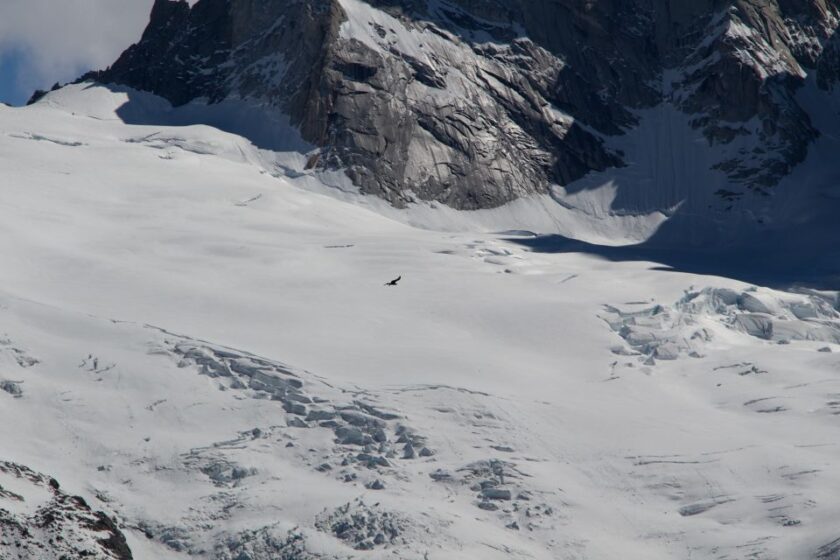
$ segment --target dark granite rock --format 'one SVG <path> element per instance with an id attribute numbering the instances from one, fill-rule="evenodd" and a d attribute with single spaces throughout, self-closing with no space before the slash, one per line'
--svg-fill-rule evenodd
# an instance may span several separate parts
<path id="1" fill-rule="evenodd" d="M 178 106 L 200 98 L 211 103 L 240 98 L 290 117 L 304 139 L 321 150 L 310 164 L 321 169 L 342 169 L 364 193 L 379 195 L 398 207 L 417 200 L 437 201 L 459 209 L 491 208 L 534 193 L 546 193 L 553 184 L 566 185 L 594 171 L 625 165 L 621 154 L 605 147 L 604 138 L 621 134 L 637 123 L 636 111 L 667 103 L 686 114 L 710 145 L 725 145 L 743 141 L 747 148 L 729 151 L 713 166 L 753 193 L 764 194 L 804 158 L 818 134 L 794 95 L 804 82 L 805 69 L 814 69 L 821 88 L 833 87 L 840 75 L 840 49 L 835 31 L 840 13 L 839 0 L 606 0 L 602 1 L 458 0 L 431 3 L 424 0 L 366 0 L 379 14 L 348 13 L 340 0 L 201 0 L 191 8 L 184 0 L 156 0 L 146 32 L 109 69 L 82 77 L 154 92 Z M 358 25 L 342 28 L 350 19 Z"/>

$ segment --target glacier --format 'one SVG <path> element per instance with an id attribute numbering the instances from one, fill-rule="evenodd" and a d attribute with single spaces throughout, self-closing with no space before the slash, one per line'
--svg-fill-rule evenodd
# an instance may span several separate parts
<path id="1" fill-rule="evenodd" d="M 0 559 L 57 558 L 85 554 L 102 559 L 450 558 L 507 559 L 838 558 L 840 449 L 836 436 L 840 405 L 840 313 L 837 292 L 812 282 L 753 283 L 719 268 L 697 269 L 668 262 L 669 252 L 639 250 L 672 227 L 673 216 L 631 194 L 634 167 L 586 178 L 584 183 L 486 210 L 461 212 L 429 203 L 401 210 L 361 193 L 341 176 L 306 169 L 308 147 L 289 132 L 286 151 L 267 150 L 240 136 L 214 128 L 201 104 L 176 110 L 155 96 L 87 83 L 62 88 L 26 108 L 0 107 L 0 255 L 0 427 Z M 818 181 L 805 163 L 814 197 L 829 196 L 833 177 Z M 830 152 L 835 137 L 826 133 L 813 153 Z M 658 193 L 670 204 L 684 204 L 681 193 Z M 396 289 L 382 285 L 399 274 L 404 278 Z M 616 212 L 617 202 L 635 211 Z"/>

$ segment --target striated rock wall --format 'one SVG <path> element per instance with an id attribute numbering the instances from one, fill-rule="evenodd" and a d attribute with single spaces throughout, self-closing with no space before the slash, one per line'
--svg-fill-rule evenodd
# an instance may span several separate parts
<path id="1" fill-rule="evenodd" d="M 522 0 L 262 0 L 201 0 L 192 8 L 184 1 L 156 0 L 147 32 L 110 69 L 83 77 L 151 91 L 178 105 L 197 100 L 245 99 L 288 115 L 306 140 L 322 148 L 314 163 L 322 168 L 343 169 L 362 192 L 378 195 L 399 206 L 418 200 L 438 201 L 458 209 L 491 208 L 530 194 L 548 192 L 551 185 L 567 185 L 591 172 L 624 165 L 623 155 L 604 147 L 606 137 L 622 134 L 637 124 L 636 111 L 668 102 L 691 117 L 691 125 L 702 132 L 708 143 L 744 145 L 716 164 L 733 182 L 764 195 L 802 159 L 818 133 L 794 96 L 810 69 L 816 72 L 820 86 L 830 88 L 838 77 L 837 27 L 840 4 L 837 0 L 559 0 L 551 3 Z"/>

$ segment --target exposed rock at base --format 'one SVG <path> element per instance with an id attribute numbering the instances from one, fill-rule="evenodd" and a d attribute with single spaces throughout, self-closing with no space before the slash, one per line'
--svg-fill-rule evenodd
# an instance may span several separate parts
<path id="1" fill-rule="evenodd" d="M 54 479 L 18 464 L 0 461 L 0 556 L 5 559 L 18 560 L 37 558 L 87 558 L 91 560 L 132 560 L 133 556 L 125 537 L 115 522 L 105 513 L 92 510 L 82 497 L 69 495 L 61 491 L 59 483 Z"/>

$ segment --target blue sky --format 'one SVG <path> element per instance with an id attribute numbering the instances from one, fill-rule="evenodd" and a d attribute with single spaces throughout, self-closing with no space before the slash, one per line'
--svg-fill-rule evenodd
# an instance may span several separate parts
<path id="1" fill-rule="evenodd" d="M 0 101 L 16 105 L 25 103 L 35 89 L 46 89 L 56 82 L 72 81 L 87 70 L 105 68 L 117 58 L 122 51 L 140 38 L 154 0 L 0 0 Z"/>
<path id="2" fill-rule="evenodd" d="M 36 89 L 49 89 L 54 83 L 71 81 L 94 67 L 83 64 L 69 64 L 50 72 L 38 73 L 36 69 L 37 63 L 30 54 L 19 48 L 10 48 L 0 53 L 0 101 L 13 105 L 24 105 Z"/>
<path id="3" fill-rule="evenodd" d="M 0 55 L 0 101 L 14 105 L 19 105 L 25 102 L 27 98 L 27 94 L 19 88 L 17 77 L 22 67 L 26 64 L 20 51 L 11 50 Z"/>

